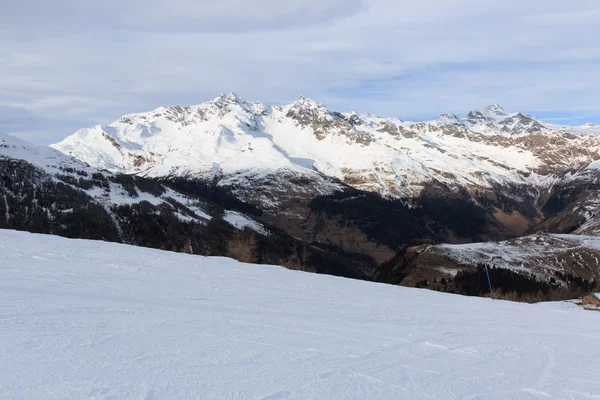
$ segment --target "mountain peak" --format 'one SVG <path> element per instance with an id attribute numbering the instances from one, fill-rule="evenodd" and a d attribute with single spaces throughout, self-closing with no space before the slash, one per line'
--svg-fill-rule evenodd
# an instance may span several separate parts
<path id="1" fill-rule="evenodd" d="M 505 112 L 503 108 L 497 104 L 491 104 L 482 108 L 473 110 L 469 112 L 463 120 L 472 128 L 478 125 L 484 125 L 488 128 L 485 129 L 493 129 L 493 125 L 499 121 L 505 119 L 510 116 Z"/>
<path id="2" fill-rule="evenodd" d="M 302 96 L 300 96 L 296 101 L 291 104 L 292 107 L 295 107 L 307 109 L 314 109 L 323 107 L 323 105 L 309 98 Z"/>
<path id="3" fill-rule="evenodd" d="M 487 105 L 484 109 L 487 112 L 496 115 L 500 116 L 504 116 L 507 115 L 504 109 L 499 105 L 494 103 L 494 104 Z"/>
<path id="4" fill-rule="evenodd" d="M 237 104 L 242 105 L 248 103 L 243 98 L 234 92 L 230 92 L 228 93 L 222 93 L 214 99 L 212 101 L 213 103 L 228 104 Z"/>
<path id="5" fill-rule="evenodd" d="M 449 113 L 445 113 L 447 114 L 442 114 L 436 118 L 435 123 L 440 126 L 448 125 L 463 126 L 462 122 L 460 120 L 455 114 Z"/>
<path id="6" fill-rule="evenodd" d="M 308 125 L 319 119 L 325 119 L 329 116 L 329 112 L 323 105 L 316 102 L 301 95 L 296 101 L 287 106 L 287 116 L 295 120 L 302 125 Z"/>

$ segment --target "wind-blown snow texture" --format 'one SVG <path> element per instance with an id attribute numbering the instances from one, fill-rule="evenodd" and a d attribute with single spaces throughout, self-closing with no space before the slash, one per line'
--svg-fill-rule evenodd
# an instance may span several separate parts
<path id="1" fill-rule="evenodd" d="M 419 194 L 424 183 L 435 180 L 451 185 L 474 186 L 490 188 L 497 184 L 530 184 L 551 186 L 557 179 L 556 174 L 575 168 L 583 168 L 600 156 L 600 128 L 591 124 L 576 128 L 548 124 L 521 113 L 507 114 L 498 104 L 470 112 L 463 119 L 452 115 L 442 115 L 436 120 L 415 123 L 365 114 L 331 112 L 316 102 L 302 97 L 294 103 L 283 106 L 270 106 L 257 102 L 250 103 L 232 93 L 195 106 L 160 108 L 150 112 L 126 115 L 106 126 L 98 126 L 78 131 L 53 147 L 99 168 L 156 177 L 185 176 L 222 179 L 221 185 L 241 186 L 285 171 L 298 177 L 312 180 L 322 193 L 336 189 L 332 182 L 322 179 L 322 175 L 342 181 L 360 189 L 380 192 L 385 196 L 410 198 Z"/>
<path id="2" fill-rule="evenodd" d="M 538 398 L 587 399 L 600 398 L 600 314 L 582 310 L 565 303 L 529 305 L 458 296 L 285 270 L 279 267 L 242 264 L 225 258 L 207 258 L 107 243 L 68 239 L 0 230 L 0 331 L 0 398 L 7 399 L 328 399 L 432 399 L 527 399 Z"/>

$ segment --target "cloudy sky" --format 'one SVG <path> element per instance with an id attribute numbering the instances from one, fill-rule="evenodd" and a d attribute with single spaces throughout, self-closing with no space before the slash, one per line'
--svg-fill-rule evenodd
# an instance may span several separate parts
<path id="1" fill-rule="evenodd" d="M 505 0 L 498 2 L 475 0 L 170 0 L 113 0 L 93 1 L 71 0 L 4 0 L 0 20 L 0 132 L 14 134 L 43 145 L 61 140 L 79 128 L 111 122 L 123 114 L 150 110 L 160 106 L 196 104 L 213 98 L 220 93 L 234 91 L 246 99 L 278 104 L 290 102 L 300 95 L 310 97 L 334 110 L 367 112 L 413 120 L 433 117 L 442 112 L 461 114 L 490 103 L 499 103 L 509 111 L 522 111 L 567 125 L 600 121 L 600 3 L 596 0 Z"/>

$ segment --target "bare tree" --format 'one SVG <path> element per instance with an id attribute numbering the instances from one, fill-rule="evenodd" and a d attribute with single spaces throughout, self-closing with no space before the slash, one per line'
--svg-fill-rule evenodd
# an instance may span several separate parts
<path id="1" fill-rule="evenodd" d="M 227 248 L 227 255 L 241 262 L 251 263 L 256 260 L 257 244 L 256 240 L 252 234 L 248 233 L 244 234 L 244 232 L 236 231 L 232 238 L 228 243 Z"/>

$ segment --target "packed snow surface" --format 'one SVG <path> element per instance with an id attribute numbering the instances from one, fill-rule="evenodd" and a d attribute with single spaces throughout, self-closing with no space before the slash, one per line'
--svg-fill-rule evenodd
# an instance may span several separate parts
<path id="1" fill-rule="evenodd" d="M 286 270 L 280 267 L 242 264 L 225 258 L 208 258 L 101 242 L 75 240 L 4 230 L 0 234 L 0 399 L 455 399 L 600 399 L 600 313 L 585 311 L 567 303 L 529 305 L 451 295 Z"/>

